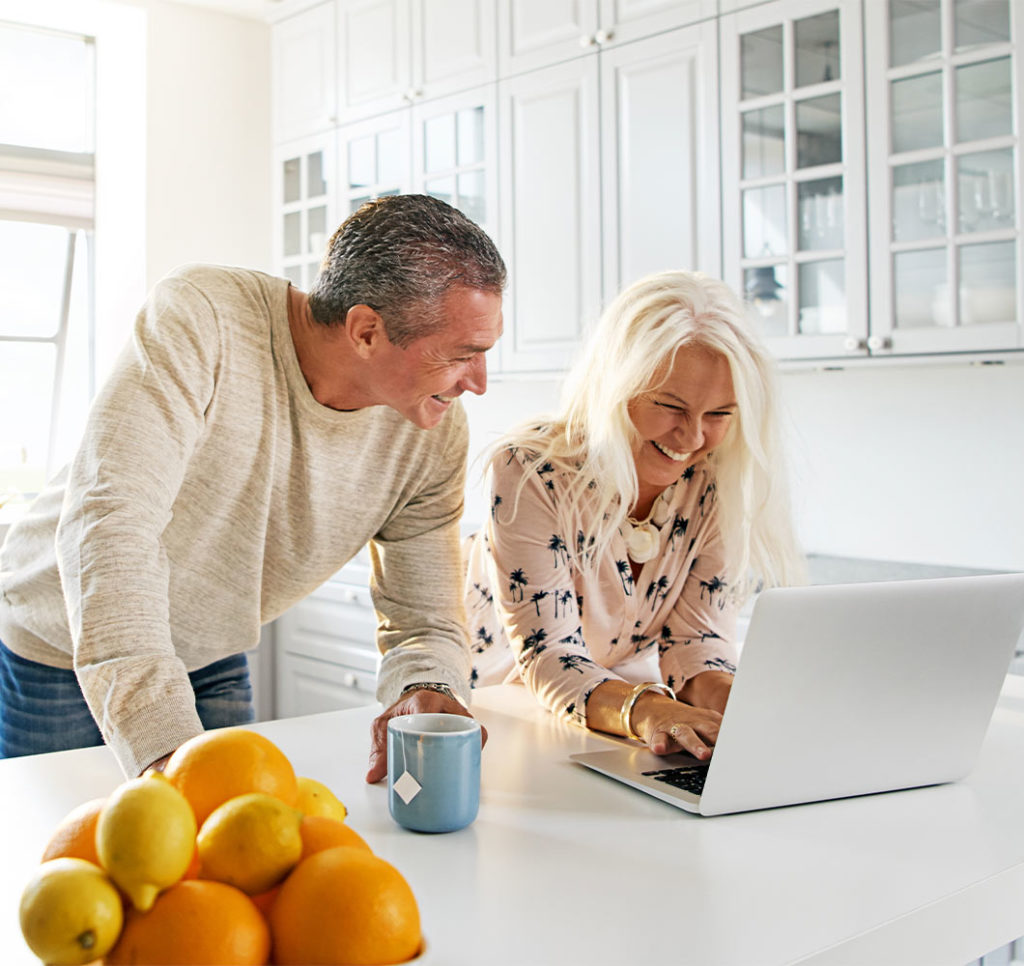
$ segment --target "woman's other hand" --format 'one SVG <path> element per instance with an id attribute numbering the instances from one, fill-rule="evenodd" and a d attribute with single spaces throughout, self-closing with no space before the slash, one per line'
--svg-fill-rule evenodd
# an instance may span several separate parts
<path id="1" fill-rule="evenodd" d="M 721 713 L 707 708 L 697 707 L 650 692 L 641 697 L 634 709 L 632 717 L 633 727 L 654 754 L 663 755 L 684 751 L 701 760 L 708 760 L 718 736 L 722 717 Z"/>
<path id="2" fill-rule="evenodd" d="M 707 708 L 724 714 L 734 677 L 730 672 L 711 670 L 696 675 L 688 679 L 678 694 L 679 700 L 698 708 Z"/>
<path id="3" fill-rule="evenodd" d="M 609 680 L 596 687 L 587 702 L 587 726 L 593 730 L 628 737 L 627 726 L 631 724 L 635 732 L 655 754 L 663 755 L 684 750 L 701 760 L 707 760 L 716 741 L 722 716 L 719 711 L 705 707 L 696 707 L 652 690 L 642 693 L 632 706 L 629 723 L 622 720 L 623 703 L 634 687 L 624 680 Z M 720 672 L 705 672 L 712 675 Z"/>

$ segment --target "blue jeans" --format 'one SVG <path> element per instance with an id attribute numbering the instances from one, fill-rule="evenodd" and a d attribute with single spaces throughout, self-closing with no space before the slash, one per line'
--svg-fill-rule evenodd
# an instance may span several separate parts
<path id="1" fill-rule="evenodd" d="M 0 640 L 0 759 L 104 744 L 103 739 L 85 701 L 74 670 L 50 667 L 13 654 Z M 246 655 L 238 654 L 189 673 L 196 700 L 196 708 L 204 728 L 209 729 L 251 723 L 255 718 Z"/>

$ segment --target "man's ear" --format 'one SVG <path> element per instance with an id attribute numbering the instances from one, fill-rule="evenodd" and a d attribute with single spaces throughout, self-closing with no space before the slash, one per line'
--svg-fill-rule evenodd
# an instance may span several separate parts
<path id="1" fill-rule="evenodd" d="M 387 337 L 382 317 L 367 304 L 357 304 L 348 310 L 345 321 L 345 329 L 355 351 L 363 358 L 368 358 L 383 345 L 389 343 Z"/>

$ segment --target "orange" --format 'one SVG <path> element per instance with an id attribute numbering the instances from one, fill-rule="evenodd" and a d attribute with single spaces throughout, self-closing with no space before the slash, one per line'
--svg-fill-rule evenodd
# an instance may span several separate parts
<path id="1" fill-rule="evenodd" d="M 417 902 L 406 880 L 392 865 L 366 851 L 351 847 L 335 847 L 316 853 L 301 861 L 282 885 L 269 914 L 275 961 L 282 966 L 301 964 L 351 964 L 357 966 L 404 963 L 418 954 L 421 944 L 420 920 Z"/>
<path id="2" fill-rule="evenodd" d="M 197 844 L 194 850 L 192 859 L 182 878 L 185 879 L 195 879 L 199 877 L 200 867 L 200 856 Z"/>
<path id="3" fill-rule="evenodd" d="M 81 804 L 66 815 L 56 827 L 44 850 L 41 861 L 46 861 L 61 857 L 70 857 L 83 859 L 96 865 L 100 865 L 96 849 L 95 830 L 99 814 L 106 800 L 105 798 L 97 798 Z"/>
<path id="4" fill-rule="evenodd" d="M 103 961 L 110 966 L 145 963 L 214 964 L 221 966 L 260 966 L 268 961 L 270 949 L 269 929 L 259 910 L 245 894 L 225 883 L 197 880 L 184 880 L 162 892 L 148 912 L 129 911 L 119 941 Z"/>
<path id="5" fill-rule="evenodd" d="M 300 823 L 300 833 L 302 841 L 302 858 L 326 849 L 341 846 L 348 846 L 362 849 L 368 852 L 372 851 L 363 838 L 345 823 L 325 816 L 305 815 Z"/>
<path id="6" fill-rule="evenodd" d="M 262 914 L 267 918 L 271 908 L 280 890 L 280 884 L 266 891 L 250 897 L 251 901 L 255 904 Z"/>
<path id="7" fill-rule="evenodd" d="M 240 728 L 229 728 L 202 733 L 182 745 L 173 753 L 164 770 L 166 776 L 192 805 L 197 823 L 200 827 L 211 812 L 228 799 L 251 792 L 260 792 L 276 797 L 294 807 L 299 793 L 294 769 L 284 753 L 270 740 L 252 731 Z"/>

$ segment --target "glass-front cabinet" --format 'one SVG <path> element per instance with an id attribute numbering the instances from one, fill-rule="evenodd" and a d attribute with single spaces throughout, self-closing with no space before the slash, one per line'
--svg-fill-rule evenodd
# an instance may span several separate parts
<path id="1" fill-rule="evenodd" d="M 1024 3 L 1009 0 L 781 0 L 724 15 L 721 26 L 724 266 L 729 281 L 744 292 L 778 356 L 788 359 L 820 359 L 958 352 L 983 353 L 1022 348 L 1024 245 L 1021 237 L 1022 171 L 1020 133 L 1024 124 L 1024 77 L 1019 49 L 1024 22 Z"/>
<path id="2" fill-rule="evenodd" d="M 867 303 L 865 177 L 861 137 L 864 129 L 860 8 L 857 2 L 811 0 L 768 4 L 724 17 L 721 30 L 723 202 L 723 245 L 726 279 L 749 300 L 775 350 L 783 357 L 825 357 L 865 352 L 867 343 Z"/>
<path id="3" fill-rule="evenodd" d="M 494 89 L 490 86 L 431 101 L 339 128 L 340 220 L 345 218 L 366 201 L 399 193 L 420 192 L 442 199 L 460 210 L 490 233 L 495 235 L 496 223 L 495 142 Z"/>
<path id="4" fill-rule="evenodd" d="M 1021 279 L 1023 275 L 1020 138 L 1024 89 L 1019 48 L 1024 7 L 1010 0 L 892 0 L 865 4 L 866 34 L 875 39 L 867 65 L 868 102 L 877 113 L 869 121 L 869 171 L 871 198 L 872 351 L 900 353 L 1005 349 L 1021 347 Z"/>
<path id="5" fill-rule="evenodd" d="M 275 153 L 274 175 L 275 213 L 273 239 L 274 248 L 282 273 L 297 287 L 305 292 L 316 275 L 328 241 L 336 226 L 336 186 L 335 135 L 331 133 L 279 146 Z"/>

